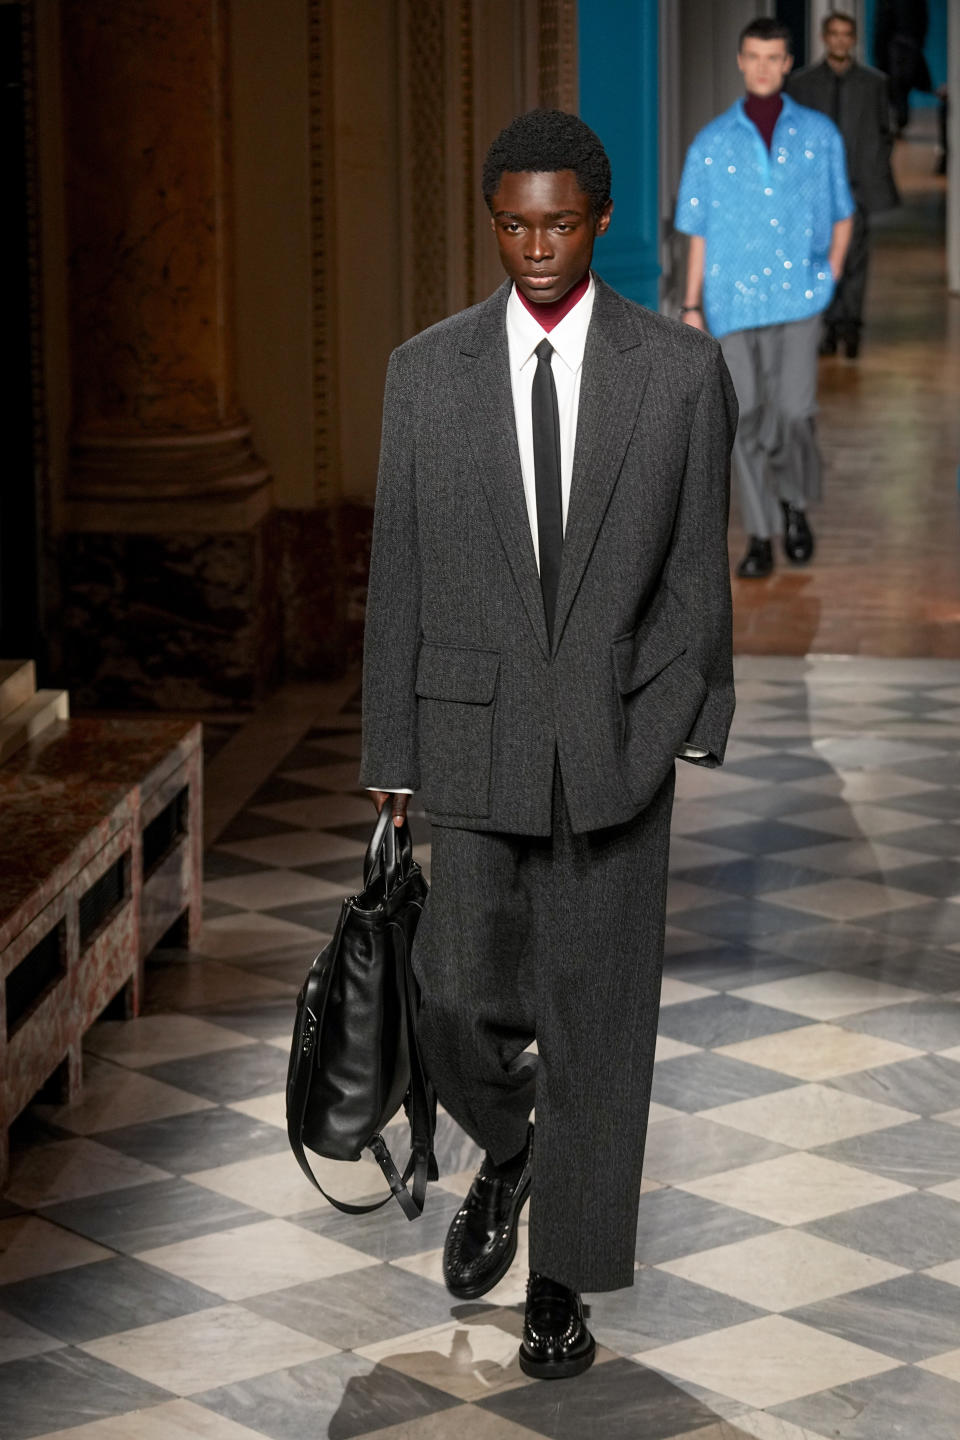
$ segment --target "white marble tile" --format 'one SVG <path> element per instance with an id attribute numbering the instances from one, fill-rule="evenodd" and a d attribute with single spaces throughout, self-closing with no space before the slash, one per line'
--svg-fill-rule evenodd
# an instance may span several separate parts
<path id="1" fill-rule="evenodd" d="M 354 793 L 363 793 L 359 783 L 359 757 L 353 757 L 343 761 L 291 770 L 282 768 L 277 773 L 290 780 L 326 791 Z"/>
<path id="2" fill-rule="evenodd" d="M 960 1178 L 932 1188 L 930 1192 L 960 1202 Z"/>
<path id="3" fill-rule="evenodd" d="M 730 862 L 732 853 L 723 847 L 712 845 L 677 834 L 671 837 L 670 850 L 670 867 L 672 871 L 691 869 L 696 867 Z"/>
<path id="4" fill-rule="evenodd" d="M 797 1149 L 809 1149 L 835 1141 L 906 1123 L 917 1118 L 909 1112 L 813 1083 L 701 1111 L 701 1118 L 712 1120 Z"/>
<path id="5" fill-rule="evenodd" d="M 303 1174 L 292 1153 L 281 1152 L 191 1173 L 186 1179 L 275 1217 L 284 1217 L 324 1207 L 327 1203 Z M 307 1154 L 320 1184 L 337 1198 L 349 1203 L 388 1192 L 381 1170 L 374 1161 L 365 1158 L 355 1163 L 340 1163 Z"/>
<path id="6" fill-rule="evenodd" d="M 170 1061 L 249 1045 L 253 1043 L 249 1037 L 194 1016 L 174 1014 L 145 1015 L 134 1020 L 101 1022 L 88 1031 L 84 1041 L 85 1048 L 98 1055 L 125 1066 L 136 1068 L 147 1067 Z"/>
<path id="7" fill-rule="evenodd" d="M 299 830 L 246 841 L 232 842 L 218 846 L 218 849 L 262 865 L 294 868 L 329 863 L 345 859 L 358 859 L 358 871 L 367 847 L 357 841 L 331 833 Z"/>
<path id="8" fill-rule="evenodd" d="M 863 975 L 827 970 L 749 986 L 734 992 L 742 998 L 823 1021 L 922 998 L 923 992 L 878 981 Z"/>
<path id="9" fill-rule="evenodd" d="M 679 1188 L 786 1226 L 799 1226 L 835 1213 L 890 1199 L 909 1192 L 912 1187 L 819 1156 L 798 1152 L 703 1178 L 679 1182 Z"/>
<path id="10" fill-rule="evenodd" d="M 287 905 L 318 903 L 342 899 L 344 887 L 292 870 L 277 867 L 260 872 L 211 881 L 204 886 L 204 897 L 254 911 L 275 909 Z"/>
<path id="11" fill-rule="evenodd" d="M 903 832 L 931 824 L 929 817 L 912 815 L 907 812 L 870 804 L 856 805 L 835 805 L 812 811 L 805 811 L 791 817 L 791 822 L 801 827 L 854 839 Z"/>
<path id="12" fill-rule="evenodd" d="M 79 1099 L 68 1105 L 55 1106 L 37 1105 L 34 1110 L 50 1123 L 75 1134 L 91 1135 L 104 1130 L 139 1124 L 173 1115 L 190 1113 L 214 1107 L 212 1102 L 112 1063 L 88 1055 L 84 1065 L 83 1088 Z"/>
<path id="13" fill-rule="evenodd" d="M 297 986 L 278 981 L 211 958 L 207 943 L 209 932 L 206 928 L 202 933 L 200 943 L 203 948 L 193 959 L 158 970 L 150 978 L 150 1004 L 160 1009 L 181 1010 L 255 999 L 267 1000 L 295 994 Z M 244 916 L 232 915 L 224 918 L 232 921 L 242 919 L 259 922 L 270 918 L 249 912 Z M 313 932 L 307 932 L 310 940 L 304 940 L 304 955 L 308 956 L 313 948 Z M 239 958 L 246 959 L 255 947 L 251 945 Z"/>
<path id="14" fill-rule="evenodd" d="M 263 1440 L 263 1435 L 186 1399 L 178 1399 L 130 1414 L 113 1416 L 45 1435 L 41 1440 Z"/>
<path id="15" fill-rule="evenodd" d="M 204 924 L 196 949 L 204 956 L 227 961 L 234 957 L 247 958 L 302 944 L 306 954 L 310 952 L 318 938 L 318 932 L 310 928 L 269 915 L 250 912 L 219 917 Z"/>
<path id="16" fill-rule="evenodd" d="M 764 786 L 768 782 L 731 770 L 725 770 L 688 764 L 681 764 L 676 767 L 676 797 L 681 800 L 705 798 L 709 799 L 730 796 L 735 806 L 737 794 Z M 762 747 L 748 747 L 754 755 L 764 753 Z M 728 754 L 728 759 L 733 760 L 733 756 Z"/>
<path id="17" fill-rule="evenodd" d="M 960 1384 L 960 1347 L 949 1352 L 918 1362 L 920 1367 Z"/>
<path id="18" fill-rule="evenodd" d="M 80 1348 L 99 1359 L 183 1397 L 336 1354 L 335 1348 L 234 1305 L 224 1305 L 85 1343 Z"/>
<path id="19" fill-rule="evenodd" d="M 651 1350 L 633 1357 L 641 1364 L 687 1380 L 756 1407 L 772 1407 L 800 1397 L 853 1382 L 898 1367 L 899 1361 L 780 1316 L 769 1316 Z"/>
<path id="20" fill-rule="evenodd" d="M 856 840 L 839 840 L 800 847 L 783 853 L 797 864 L 823 870 L 836 876 L 856 876 L 887 870 L 893 870 L 929 860 L 930 856 L 899 846 L 892 846 L 880 841 L 871 841 L 864 837 Z"/>
<path id="21" fill-rule="evenodd" d="M 829 777 L 815 776 L 794 783 L 798 789 L 815 793 L 826 786 L 835 787 L 838 780 L 840 784 L 839 792 L 833 789 L 845 803 L 874 803 L 908 794 L 915 794 L 938 787 L 932 783 L 918 780 L 886 771 L 870 770 L 851 771 L 847 770 Z"/>
<path id="22" fill-rule="evenodd" d="M 464 1401 L 476 1400 L 497 1392 L 527 1383 L 518 1363 L 518 1335 L 481 1315 L 466 1320 L 449 1322 L 357 1349 L 356 1354 L 365 1359 L 412 1376 L 422 1383 L 428 1383 Z"/>
<path id="23" fill-rule="evenodd" d="M 818 1023 L 771 1035 L 759 1037 L 719 1048 L 716 1053 L 779 1072 L 801 1080 L 817 1081 L 914 1058 L 923 1052 L 882 1038 L 847 1030 L 838 1025 Z"/>
<path id="24" fill-rule="evenodd" d="M 272 1125 L 283 1130 L 287 1130 L 286 1109 L 286 1094 L 284 1090 L 270 1094 L 252 1097 L 243 1100 L 231 1102 L 229 1108 L 264 1123 Z M 284 1040 L 275 1042 L 266 1042 L 286 1051 L 289 1047 L 289 1042 Z"/>
<path id="25" fill-rule="evenodd" d="M 0 1285 L 12 1284 L 18 1281 L 111 1258 L 112 1252 L 95 1243 L 36 1216 L 22 1214 L 0 1220 Z"/>
<path id="26" fill-rule="evenodd" d="M 167 1178 L 167 1171 L 140 1162 L 87 1138 L 77 1138 L 29 1147 L 15 1157 L 5 1195 L 10 1200 L 26 1209 L 32 1209 Z"/>
<path id="27" fill-rule="evenodd" d="M 655 1058 L 657 1062 L 696 1052 L 701 1048 L 681 1041 L 675 1040 L 663 1034 L 658 1034 L 656 1041 Z"/>
<path id="28" fill-rule="evenodd" d="M 914 907 L 928 902 L 927 896 L 881 884 L 847 877 L 765 893 L 765 900 L 836 921 L 854 920 L 877 914 Z"/>
<path id="29" fill-rule="evenodd" d="M 370 823 L 371 833 L 377 816 L 372 802 L 365 797 L 342 795 L 319 795 L 315 798 L 302 798 L 253 807 L 252 813 L 266 816 L 284 823 L 309 830 L 321 830 L 339 826 Z"/>
<path id="30" fill-rule="evenodd" d="M 662 981 L 661 998 L 661 1008 L 683 1003 L 717 993 L 713 990 L 666 976 Z"/>
<path id="31" fill-rule="evenodd" d="M 732 898 L 729 893 L 715 889 L 697 885 L 681 879 L 673 878 L 668 885 L 666 910 L 667 916 L 700 908 Z"/>
<path id="32" fill-rule="evenodd" d="M 796 1230 L 782 1229 L 761 1236 L 666 1261 L 655 1267 L 765 1309 L 780 1312 L 876 1284 L 908 1272 L 901 1267 Z"/>
<path id="33" fill-rule="evenodd" d="M 671 830 L 674 835 L 695 836 L 699 832 L 722 826 L 730 826 L 740 823 L 756 823 L 756 816 L 748 812 L 725 806 L 721 809 L 708 803 L 693 801 L 680 801 L 674 805 Z M 727 853 L 729 859 L 735 859 L 739 852 L 728 848 Z"/>
<path id="34" fill-rule="evenodd" d="M 230 1300 L 238 1300 L 312 1280 L 317 1280 L 379 1263 L 371 1257 L 279 1218 L 230 1229 L 142 1252 L 139 1259 Z"/>
<path id="35" fill-rule="evenodd" d="M 924 1272 L 934 1278 L 953 1285 L 960 1286 L 960 1258 L 929 1269 Z"/>

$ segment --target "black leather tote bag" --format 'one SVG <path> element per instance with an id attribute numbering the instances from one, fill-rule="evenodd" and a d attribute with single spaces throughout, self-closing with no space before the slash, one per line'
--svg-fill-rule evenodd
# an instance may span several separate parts
<path id="1" fill-rule="evenodd" d="M 438 1177 L 433 1147 L 437 1101 L 423 1067 L 417 1039 L 418 988 L 411 966 L 412 943 L 428 887 L 413 854 L 409 826 L 395 827 L 388 804 L 380 812 L 367 852 L 361 893 L 344 900 L 334 938 L 314 961 L 299 997 L 287 1079 L 287 1125 L 290 1144 L 302 1170 L 329 1202 L 346 1213 L 359 1214 L 378 1209 L 392 1197 L 360 1207 L 336 1200 L 320 1187 L 305 1153 L 305 1147 L 330 1160 L 356 1161 L 368 1148 L 379 1164 L 394 1195 L 410 1220 L 422 1213 L 427 1181 Z M 399 1173 L 381 1134 L 403 1105 L 411 1127 L 411 1155 L 403 1173 Z"/>

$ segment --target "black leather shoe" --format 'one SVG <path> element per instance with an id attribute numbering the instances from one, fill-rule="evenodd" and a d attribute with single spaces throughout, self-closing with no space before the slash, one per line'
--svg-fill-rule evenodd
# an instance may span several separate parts
<path id="1" fill-rule="evenodd" d="M 786 502 L 781 502 L 785 521 L 783 541 L 786 555 L 794 564 L 805 564 L 811 559 L 815 548 L 815 541 L 804 511 L 797 508 Z"/>
<path id="2" fill-rule="evenodd" d="M 584 1312 L 580 1294 L 532 1270 L 529 1278 L 522 1340 L 519 1351 L 519 1368 L 529 1377 L 539 1379 L 556 1379 L 576 1376 L 589 1368 L 595 1359 L 596 1343 L 585 1323 Z"/>
<path id="3" fill-rule="evenodd" d="M 819 353 L 823 356 L 836 356 L 838 347 L 838 339 L 836 327 L 828 324 L 825 329 L 822 336 L 819 349 Z"/>
<path id="4" fill-rule="evenodd" d="M 502 1170 L 485 1159 L 448 1231 L 444 1247 L 443 1272 L 446 1287 L 457 1299 L 476 1300 L 494 1288 L 507 1273 L 516 1255 L 520 1214 L 529 1196 L 532 1174 L 534 1126 L 530 1124 L 522 1168 L 517 1178 L 504 1178 Z"/>
<path id="5" fill-rule="evenodd" d="M 856 328 L 852 326 L 845 336 L 845 351 L 847 359 L 857 359 L 859 354 L 860 344 L 860 331 Z"/>
<path id="6" fill-rule="evenodd" d="M 774 566 L 772 541 L 751 536 L 747 552 L 737 568 L 736 573 L 739 578 L 764 578 L 772 573 Z"/>

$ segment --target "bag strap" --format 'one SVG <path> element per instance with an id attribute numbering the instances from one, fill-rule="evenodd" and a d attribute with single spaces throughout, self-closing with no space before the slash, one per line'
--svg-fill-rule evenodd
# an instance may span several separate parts
<path id="1" fill-rule="evenodd" d="M 301 1045 L 303 1053 L 295 1071 L 290 1104 L 292 1124 L 288 1124 L 288 1134 L 292 1150 L 302 1171 L 328 1202 L 344 1214 L 361 1215 L 377 1211 L 395 1197 L 409 1220 L 417 1219 L 423 1212 L 428 1181 L 440 1178 L 433 1148 L 435 1124 L 436 1098 L 423 1066 L 416 1030 L 416 1014 L 419 1000 L 409 955 L 405 955 L 404 969 L 407 1001 L 407 1019 L 411 1074 L 410 1088 L 404 1102 L 411 1126 L 411 1154 L 401 1176 L 381 1135 L 374 1135 L 368 1145 L 390 1186 L 390 1193 L 381 1200 L 362 1205 L 348 1204 L 328 1194 L 319 1182 L 305 1153 L 302 1136 L 309 1090 L 309 1079 L 318 1033 L 318 1017 L 306 1006 L 306 1018 Z M 407 1186 L 412 1177 L 412 1191 Z"/>

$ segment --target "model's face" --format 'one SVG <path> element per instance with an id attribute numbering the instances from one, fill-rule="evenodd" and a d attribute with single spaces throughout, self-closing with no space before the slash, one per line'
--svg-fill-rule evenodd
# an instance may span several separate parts
<path id="1" fill-rule="evenodd" d="M 749 93 L 763 97 L 775 94 L 782 88 L 784 81 L 792 66 L 793 60 L 787 49 L 786 43 L 783 39 L 765 40 L 747 37 L 738 55 L 738 65 Z"/>
<path id="2" fill-rule="evenodd" d="M 856 29 L 846 21 L 831 20 L 825 28 L 823 37 L 827 55 L 830 59 L 841 63 L 846 61 L 852 53 L 856 44 Z"/>
<path id="3" fill-rule="evenodd" d="M 536 304 L 559 301 L 589 271 L 595 237 L 606 232 L 610 223 L 612 201 L 598 217 L 594 215 L 589 197 L 580 189 L 574 170 L 540 172 L 503 172 L 492 202 L 492 223 L 504 269 L 525 297 Z"/>

